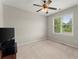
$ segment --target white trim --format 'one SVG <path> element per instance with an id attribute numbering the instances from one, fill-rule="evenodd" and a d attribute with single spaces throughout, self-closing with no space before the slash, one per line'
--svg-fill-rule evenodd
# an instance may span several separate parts
<path id="1" fill-rule="evenodd" d="M 62 15 L 61 17 L 61 29 L 60 30 L 62 34 Z"/>
<path id="2" fill-rule="evenodd" d="M 56 34 L 60 34 L 69 35 L 73 35 L 74 33 L 74 22 L 73 24 L 74 18 L 74 12 L 69 12 L 71 13 L 67 13 L 60 15 L 55 15 L 53 18 L 53 33 Z M 62 32 L 62 17 L 66 15 L 71 15 L 72 17 L 72 32 L 69 32 L 69 34 Z M 56 33 L 54 30 L 54 22 L 55 18 L 54 20 L 55 17 L 61 17 L 61 29 L 60 33 Z"/>
<path id="3" fill-rule="evenodd" d="M 22 47 L 32 43 L 44 40 L 46 40 L 46 36 L 45 38 L 40 38 L 32 40 L 26 41 L 22 41 L 24 42 L 20 41 L 22 42 L 16 41 L 17 43 L 17 47 Z M 22 39 L 21 38 L 21 40 L 22 40 Z"/>
<path id="4" fill-rule="evenodd" d="M 77 47 L 79 46 L 68 43 L 61 41 L 54 39 L 49 38 L 49 40 L 50 40 L 57 43 L 69 46 L 73 48 L 79 48 Z"/>
<path id="5" fill-rule="evenodd" d="M 54 17 L 53 19 L 53 34 L 54 32 Z"/>

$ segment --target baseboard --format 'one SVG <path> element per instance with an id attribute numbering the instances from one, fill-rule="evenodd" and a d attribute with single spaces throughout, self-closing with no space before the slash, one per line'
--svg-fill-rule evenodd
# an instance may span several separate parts
<path id="1" fill-rule="evenodd" d="M 70 43 L 66 43 L 61 41 L 54 40 L 52 39 L 48 39 L 50 40 L 61 44 L 72 47 L 73 48 L 78 48 L 78 46 L 69 44 Z"/>
<path id="2" fill-rule="evenodd" d="M 28 41 L 17 43 L 18 48 L 19 47 L 22 47 L 27 45 L 33 43 L 44 40 L 46 39 L 37 39 L 35 40 Z"/>

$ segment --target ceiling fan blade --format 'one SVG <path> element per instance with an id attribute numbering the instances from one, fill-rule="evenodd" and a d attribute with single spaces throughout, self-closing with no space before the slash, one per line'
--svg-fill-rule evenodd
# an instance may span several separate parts
<path id="1" fill-rule="evenodd" d="M 48 6 L 52 1 L 50 0 L 48 0 L 47 2 Z"/>
<path id="2" fill-rule="evenodd" d="M 41 5 L 34 4 L 32 5 L 42 7 Z"/>
<path id="3" fill-rule="evenodd" d="M 57 10 L 57 8 L 49 7 L 48 8 L 48 9 Z"/>
<path id="4" fill-rule="evenodd" d="M 38 12 L 42 10 L 43 9 L 40 9 L 35 12 Z"/>

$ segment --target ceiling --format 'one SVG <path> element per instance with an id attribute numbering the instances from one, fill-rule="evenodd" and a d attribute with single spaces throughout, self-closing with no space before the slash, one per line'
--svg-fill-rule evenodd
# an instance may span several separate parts
<path id="1" fill-rule="evenodd" d="M 1 0 L 4 2 L 2 3 L 8 5 L 18 8 L 29 11 L 33 12 L 40 15 L 47 15 L 42 11 L 38 12 L 35 12 L 39 9 L 41 9 L 39 7 L 35 6 L 32 5 L 34 4 L 38 4 L 42 5 L 43 4 L 42 0 Z M 54 10 L 49 10 L 48 12 L 50 13 L 46 14 L 49 15 L 60 11 L 73 6 L 78 4 L 76 3 L 79 1 L 75 0 L 52 0 L 52 4 L 51 2 L 50 7 L 62 8 L 60 9 L 62 10 L 56 10 L 58 11 Z"/>

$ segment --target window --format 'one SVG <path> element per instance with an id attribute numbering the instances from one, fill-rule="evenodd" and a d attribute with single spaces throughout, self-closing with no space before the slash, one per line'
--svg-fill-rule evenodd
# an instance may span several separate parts
<path id="1" fill-rule="evenodd" d="M 58 16 L 54 17 L 54 32 L 59 33 L 72 33 L 72 21 L 73 17 L 72 19 L 72 14 L 67 14 L 69 15 Z"/>
<path id="2" fill-rule="evenodd" d="M 54 32 L 59 32 L 57 33 L 61 32 L 61 17 L 55 17 L 54 20 Z"/>

